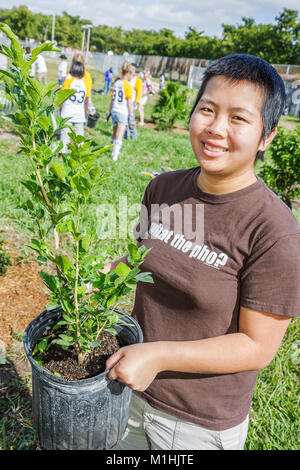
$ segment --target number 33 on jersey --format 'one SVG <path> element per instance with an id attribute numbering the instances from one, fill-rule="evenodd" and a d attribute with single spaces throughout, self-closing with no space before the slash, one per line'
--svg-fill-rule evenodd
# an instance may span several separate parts
<path id="1" fill-rule="evenodd" d="M 85 98 L 89 96 L 89 89 L 86 82 L 85 77 L 81 79 L 68 75 L 64 82 L 62 89 L 72 89 L 77 91 L 67 99 L 64 103 L 61 109 L 61 116 L 64 118 L 69 117 L 71 122 L 77 123 L 85 121 L 85 109 L 84 105 L 85 101 Z"/>

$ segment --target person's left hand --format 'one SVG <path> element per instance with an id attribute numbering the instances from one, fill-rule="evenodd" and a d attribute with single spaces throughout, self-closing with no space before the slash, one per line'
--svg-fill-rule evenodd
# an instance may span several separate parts
<path id="1" fill-rule="evenodd" d="M 109 358 L 106 362 L 106 369 L 111 369 L 107 377 L 112 380 L 119 380 L 127 385 L 134 390 L 139 391 L 145 391 L 154 379 L 157 373 L 161 371 L 160 348 L 159 343 L 140 343 L 127 346 L 120 349 Z"/>

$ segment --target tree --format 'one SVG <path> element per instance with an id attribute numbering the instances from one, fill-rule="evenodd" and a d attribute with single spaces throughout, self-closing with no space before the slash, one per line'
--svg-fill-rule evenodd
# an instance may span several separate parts
<path id="1" fill-rule="evenodd" d="M 159 31 L 134 29 L 127 31 L 120 27 L 112 27 L 105 25 L 94 26 L 91 36 L 90 47 L 97 51 L 104 52 L 111 50 L 120 55 L 126 52 L 138 55 L 150 55 L 199 58 L 214 60 L 229 53 L 246 53 L 256 55 L 274 64 L 300 64 L 300 24 L 297 10 L 284 8 L 275 18 L 275 24 L 256 24 L 253 18 L 242 17 L 239 25 L 223 24 L 223 30 L 222 37 L 204 35 L 204 31 L 199 31 L 195 28 L 189 26 L 183 39 L 176 37 L 172 29 L 164 28 Z M 12 27 L 18 36 L 23 39 L 34 38 L 38 41 L 44 41 L 51 38 L 52 17 L 48 15 L 34 14 L 24 5 L 17 8 L 0 10 L 0 19 Z M 73 16 L 64 11 L 61 16 L 56 16 L 55 40 L 62 46 L 70 46 L 80 48 L 82 41 L 82 26 L 86 24 L 93 24 L 88 20 L 82 19 L 78 16 Z"/>
<path id="2" fill-rule="evenodd" d="M 32 12 L 24 5 L 19 7 L 13 7 L 11 10 L 7 9 L 2 9 L 0 13 L 0 21 L 4 22 L 10 26 L 16 33 L 21 39 L 32 38 L 35 36 L 35 25 L 34 16 Z"/>
<path id="3" fill-rule="evenodd" d="M 274 28 L 276 35 L 276 43 L 275 45 L 278 51 L 278 63 L 293 64 L 300 64 L 300 45 L 299 40 L 300 36 L 300 23 L 298 19 L 298 14 L 297 10 L 293 10 L 284 8 L 283 12 L 275 18 L 277 22 Z"/>

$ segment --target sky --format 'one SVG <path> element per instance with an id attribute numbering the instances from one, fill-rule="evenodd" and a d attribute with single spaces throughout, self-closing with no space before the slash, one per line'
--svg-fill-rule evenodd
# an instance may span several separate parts
<path id="1" fill-rule="evenodd" d="M 0 8 L 11 8 L 15 6 L 25 5 L 34 13 L 52 14 L 61 15 L 64 10 L 73 16 L 79 16 L 83 19 L 91 20 L 94 25 L 120 26 L 125 30 L 137 29 L 158 30 L 165 28 L 171 29 L 177 37 L 183 37 L 189 26 L 193 27 L 198 31 L 203 31 L 207 36 L 220 35 L 222 31 L 222 23 L 235 25 L 240 24 L 242 17 L 251 17 L 258 23 L 270 24 L 275 22 L 275 17 L 281 13 L 284 8 L 299 10 L 299 0 L 186 0 L 67 0 L 67 2 L 61 2 L 50 0 L 0 0 Z"/>

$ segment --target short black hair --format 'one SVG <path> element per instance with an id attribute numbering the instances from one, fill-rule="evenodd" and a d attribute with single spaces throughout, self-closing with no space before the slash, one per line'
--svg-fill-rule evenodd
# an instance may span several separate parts
<path id="1" fill-rule="evenodd" d="M 212 77 L 221 75 L 233 82 L 238 82 L 243 80 L 247 80 L 256 85 L 261 89 L 264 95 L 264 102 L 262 108 L 263 129 L 262 138 L 265 139 L 276 127 L 283 112 L 285 107 L 286 97 L 285 87 L 282 79 L 274 67 L 262 58 L 248 54 L 230 54 L 219 59 L 211 63 L 205 70 L 203 80 L 190 115 L 191 116 L 195 109 L 205 90 L 207 83 Z M 258 152 L 256 158 L 263 159 L 263 152 Z"/>
<path id="2" fill-rule="evenodd" d="M 85 69 L 84 65 L 80 62 L 78 61 L 74 61 L 76 62 L 73 62 L 70 69 L 70 73 L 72 76 L 80 79 L 84 77 Z"/>

